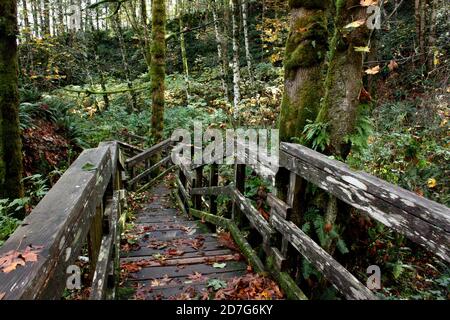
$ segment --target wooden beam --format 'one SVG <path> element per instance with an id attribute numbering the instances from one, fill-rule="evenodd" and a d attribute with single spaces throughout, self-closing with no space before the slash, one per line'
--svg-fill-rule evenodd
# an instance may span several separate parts
<path id="1" fill-rule="evenodd" d="M 151 174 L 153 171 L 161 166 L 166 164 L 171 161 L 171 157 L 169 156 L 165 158 L 164 158 L 152 166 L 135 177 L 129 181 L 128 185 L 131 186 L 132 186 L 138 182 L 139 181 Z"/>
<path id="2" fill-rule="evenodd" d="M 367 287 L 362 284 L 347 270 L 335 260 L 329 254 L 310 238 L 298 227 L 294 223 L 285 220 L 276 214 L 271 214 L 271 224 L 285 236 L 294 247 L 297 250 L 313 265 L 320 271 L 321 271 L 330 282 L 338 288 L 338 289 L 347 299 L 356 300 L 364 299 L 377 300 L 377 298 Z"/>
<path id="3" fill-rule="evenodd" d="M 131 158 L 126 160 L 126 164 L 128 168 L 131 168 L 144 161 L 145 161 L 150 158 L 154 155 L 167 148 L 172 144 L 172 140 L 171 139 L 167 139 L 157 144 L 137 155 Z"/>
<path id="4" fill-rule="evenodd" d="M 299 145 L 281 143 L 281 164 L 288 169 L 333 195 L 339 199 L 367 214 L 372 218 L 406 236 L 413 241 L 420 244 L 446 261 L 450 261 L 450 209 L 444 206 L 365 173 L 353 171 L 343 163 L 333 160 L 319 153 Z"/>
<path id="5" fill-rule="evenodd" d="M 92 219 L 109 183 L 112 176 L 111 153 L 107 146 L 93 149 L 85 150 L 69 168 L 29 215 L 25 219 L 21 225 L 0 249 L 0 257 L 11 250 L 22 250 L 30 244 L 43 247 L 38 256 L 38 261 L 29 263 L 9 273 L 0 272 L 0 292 L 5 292 L 5 299 L 60 299 L 66 285 L 67 276 L 66 271 L 68 266 L 73 264 L 79 255 L 83 242 L 86 238 Z M 90 168 L 85 168 L 88 163 Z"/>

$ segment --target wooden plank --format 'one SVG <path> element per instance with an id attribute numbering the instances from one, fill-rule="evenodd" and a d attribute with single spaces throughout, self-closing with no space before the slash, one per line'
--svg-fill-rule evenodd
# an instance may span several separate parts
<path id="1" fill-rule="evenodd" d="M 166 266 L 179 266 L 183 265 L 204 264 L 216 262 L 220 262 L 235 261 L 237 256 L 234 254 L 223 254 L 221 255 L 209 255 L 190 257 L 181 257 L 173 259 L 160 260 L 150 257 L 130 260 L 128 259 L 122 259 L 122 263 L 132 262 L 138 260 L 136 261 L 144 262 L 146 268 Z"/>
<path id="2" fill-rule="evenodd" d="M 5 299 L 59 299 L 65 287 L 67 278 L 66 270 L 68 266 L 73 264 L 78 256 L 83 242 L 86 238 L 97 205 L 102 199 L 112 173 L 110 149 L 106 147 L 85 150 L 70 167 L 35 208 L 30 215 L 26 217 L 23 223 L 0 249 L 0 256 L 11 250 L 22 250 L 30 244 L 43 247 L 38 257 L 38 261 L 19 268 L 7 274 L 0 272 L 0 292 L 6 292 Z M 88 162 L 95 168 L 91 171 L 82 169 Z"/>
<path id="3" fill-rule="evenodd" d="M 275 231 L 270 225 L 262 216 L 258 211 L 252 204 L 250 200 L 246 198 L 237 190 L 233 189 L 231 194 L 232 194 L 234 200 L 239 208 L 245 215 L 250 222 L 251 226 L 257 230 L 264 238 L 265 242 L 269 243 L 275 233 Z"/>
<path id="4" fill-rule="evenodd" d="M 108 284 L 109 269 L 112 256 L 114 234 L 111 233 L 103 237 L 98 258 L 97 263 L 94 274 L 91 289 L 90 300 L 100 300 L 104 299 L 106 295 L 106 291 Z"/>
<path id="5" fill-rule="evenodd" d="M 450 209 L 374 177 L 351 170 L 344 164 L 330 159 L 321 154 L 297 145 L 282 143 L 281 161 L 283 166 L 335 196 L 339 199 L 360 210 L 376 220 L 400 233 L 404 234 L 413 241 L 420 244 L 446 261 L 450 261 L 450 233 L 448 232 L 450 223 Z"/>
<path id="6" fill-rule="evenodd" d="M 171 159 L 171 157 L 169 156 L 165 158 L 164 158 L 155 164 L 129 181 L 129 186 L 132 186 L 142 179 L 148 176 L 149 175 L 156 169 L 163 165 L 167 164 Z"/>
<path id="7" fill-rule="evenodd" d="M 219 182 L 218 165 L 213 163 L 210 167 L 209 187 L 217 187 Z M 211 195 L 210 193 L 209 202 L 209 209 L 210 213 L 215 214 L 217 214 L 217 195 Z M 222 192 L 221 194 L 226 194 Z M 227 192 L 229 191 L 228 189 Z"/>
<path id="8" fill-rule="evenodd" d="M 271 193 L 267 193 L 267 201 L 272 210 L 273 210 L 278 214 L 284 218 L 284 219 L 289 220 L 292 210 L 293 209 L 289 206 L 283 201 L 279 199 Z"/>
<path id="9" fill-rule="evenodd" d="M 126 164 L 128 168 L 131 168 L 144 161 L 150 158 L 154 155 L 169 147 L 172 143 L 172 139 L 167 139 L 157 144 L 137 155 L 131 158 L 126 160 Z"/>
<path id="10" fill-rule="evenodd" d="M 163 266 L 157 267 L 143 268 L 138 272 L 132 274 L 133 278 L 128 278 L 131 280 L 147 280 L 160 278 L 166 275 L 170 278 L 187 276 L 194 273 L 194 272 L 198 272 L 204 275 L 213 275 L 228 272 L 246 270 L 247 266 L 245 263 L 232 261 L 227 263 L 225 267 L 221 269 L 215 268 L 211 265 L 204 264 L 186 265 L 183 269 L 176 266 Z"/>
<path id="11" fill-rule="evenodd" d="M 362 284 L 347 270 L 335 260 L 329 254 L 310 238 L 299 228 L 294 223 L 285 220 L 276 214 L 272 214 L 271 217 L 271 222 L 274 227 L 281 232 L 298 251 L 312 264 L 320 271 L 321 271 L 330 282 L 337 287 L 340 292 L 348 299 L 358 299 L 356 300 L 364 299 L 377 300 L 377 297 L 366 287 Z"/>
<path id="12" fill-rule="evenodd" d="M 216 186 L 214 187 L 192 188 L 191 190 L 191 194 L 194 195 L 201 195 L 208 196 L 215 195 L 213 196 L 224 195 L 230 195 L 230 187 L 228 186 Z"/>

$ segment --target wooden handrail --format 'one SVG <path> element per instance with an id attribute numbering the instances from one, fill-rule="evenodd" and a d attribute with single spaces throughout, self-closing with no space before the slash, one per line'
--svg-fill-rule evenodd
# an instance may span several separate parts
<path id="1" fill-rule="evenodd" d="M 173 143 L 171 139 L 167 139 L 155 145 L 150 148 L 145 150 L 141 153 L 131 158 L 126 160 L 126 164 L 128 168 L 132 168 L 138 164 L 143 162 L 149 159 L 156 154 L 167 148 Z"/>
<path id="2" fill-rule="evenodd" d="M 179 192 L 175 194 L 184 211 L 193 213 L 209 222 L 217 222 L 211 213 L 202 213 L 202 206 L 213 209 L 217 195 L 223 195 L 233 202 L 233 215 L 230 220 L 236 228 L 242 223 L 241 212 L 245 216 L 253 229 L 263 237 L 263 248 L 267 256 L 267 263 L 272 273 L 284 289 L 291 291 L 288 295 L 294 298 L 305 297 L 287 272 L 288 250 L 289 244 L 294 248 L 322 273 L 347 299 L 378 299 L 373 293 L 296 225 L 290 220 L 296 205 L 297 180 L 302 179 L 316 185 L 336 197 L 413 240 L 445 260 L 449 261 L 449 244 L 450 210 L 446 207 L 367 174 L 354 171 L 341 162 L 333 160 L 308 148 L 296 144 L 280 143 L 280 167 L 290 175 L 287 198 L 291 206 L 270 193 L 266 198 L 271 209 L 270 220 L 266 221 L 258 211 L 244 195 L 245 183 L 245 165 L 241 164 L 235 165 L 235 185 L 218 186 L 218 179 L 211 180 L 215 173 L 210 176 L 209 186 L 202 186 L 203 177 L 202 173 L 207 165 L 193 165 L 186 161 L 179 165 L 177 181 Z M 269 167 L 254 159 L 255 151 L 248 149 L 236 159 L 241 163 L 252 162 L 250 166 L 257 174 L 274 182 L 275 172 Z M 276 233 L 281 235 L 281 251 L 277 248 L 279 244 Z M 209 206 L 205 206 L 204 196 L 210 198 Z M 214 173 L 220 164 L 214 164 Z"/>
<path id="3" fill-rule="evenodd" d="M 99 250 L 108 249 L 103 243 L 105 238 L 104 222 L 109 225 L 109 234 L 115 234 L 113 230 L 116 218 L 116 203 L 107 201 L 108 197 L 114 199 L 113 191 L 120 187 L 120 172 L 119 152 L 116 142 L 102 144 L 99 148 L 85 150 L 75 161 L 57 182 L 0 249 L 0 257 L 12 252 L 22 252 L 29 245 L 39 248 L 37 261 L 29 262 L 8 273 L 0 272 L 0 291 L 5 293 L 5 299 L 60 299 L 65 288 L 68 279 L 67 268 L 75 263 L 87 238 L 89 246 L 91 270 L 96 270 L 105 252 L 101 250 L 101 255 L 95 255 Z M 114 240 L 114 244 L 109 243 L 109 250 L 118 243 Z M 115 271 L 108 269 L 111 273 Z"/>
<path id="4" fill-rule="evenodd" d="M 395 230 L 449 262 L 450 258 L 450 209 L 442 205 L 370 175 L 352 170 L 343 163 L 329 158 L 317 152 L 297 144 L 281 143 L 281 165 L 350 205 L 367 214 L 372 218 Z"/>

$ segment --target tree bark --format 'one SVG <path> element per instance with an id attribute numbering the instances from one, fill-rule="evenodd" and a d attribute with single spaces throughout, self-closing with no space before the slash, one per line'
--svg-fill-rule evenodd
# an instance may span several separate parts
<path id="1" fill-rule="evenodd" d="M 166 44 L 165 38 L 166 34 L 166 4 L 165 0 L 152 0 L 152 45 L 151 52 L 152 56 L 151 63 L 151 81 L 152 103 L 152 125 L 151 132 L 153 140 L 156 143 L 162 141 L 163 137 L 165 96 L 165 66 Z"/>
<path id="2" fill-rule="evenodd" d="M 233 34 L 232 38 L 233 48 L 233 115 L 236 120 L 238 116 L 238 109 L 241 98 L 240 89 L 240 79 L 241 77 L 240 72 L 239 57 L 240 59 L 239 52 L 239 46 L 238 29 L 237 18 L 239 15 L 239 10 L 237 0 L 230 0 L 230 4 L 232 15 L 232 34 Z"/>
<path id="3" fill-rule="evenodd" d="M 20 134 L 19 123 L 18 63 L 17 48 L 17 40 L 16 36 L 18 32 L 17 21 L 17 0 L 1 0 L 0 5 L 0 41 L 0 139 L 0 198 L 14 199 L 23 197 L 24 193 L 22 181 L 23 168 L 22 159 L 22 143 Z M 24 213 L 19 213 L 17 218 L 22 218 Z"/>
<path id="4" fill-rule="evenodd" d="M 320 100 L 322 96 L 322 80 L 321 71 L 327 50 L 327 26 L 325 9 L 328 5 L 328 1 L 291 0 L 289 3 L 290 7 L 290 30 L 287 41 L 284 65 L 285 69 L 285 88 L 281 108 L 281 114 L 279 120 L 280 137 L 281 141 L 290 141 L 294 137 L 300 137 L 308 120 L 315 121 L 320 105 Z"/>
<path id="5" fill-rule="evenodd" d="M 253 76 L 252 59 L 250 51 L 249 35 L 248 26 L 248 7 L 247 0 L 242 0 L 242 19 L 244 34 L 245 47 L 246 59 L 250 81 L 253 82 Z"/>
<path id="6" fill-rule="evenodd" d="M 186 95 L 188 102 L 190 98 L 190 89 L 189 72 L 189 68 L 186 50 L 184 32 L 183 20 L 184 10 L 184 4 L 183 0 L 179 0 L 179 23 L 180 39 L 181 53 L 182 59 L 183 69 L 186 85 Z"/>
<path id="7" fill-rule="evenodd" d="M 43 33 L 44 35 L 48 35 L 51 33 L 50 28 L 50 7 L 49 0 L 44 0 L 43 5 L 43 23 L 42 27 Z"/>
<path id="8" fill-rule="evenodd" d="M 217 14 L 217 1 L 215 0 L 213 4 L 212 5 L 212 9 L 214 24 L 215 34 L 217 45 L 218 59 L 219 63 L 220 77 L 221 75 L 222 88 L 224 95 L 225 101 L 229 101 L 228 90 L 227 80 L 226 77 L 225 70 L 227 66 L 225 66 L 222 49 L 223 49 L 223 36 L 221 36 L 220 32 L 218 19 Z"/>

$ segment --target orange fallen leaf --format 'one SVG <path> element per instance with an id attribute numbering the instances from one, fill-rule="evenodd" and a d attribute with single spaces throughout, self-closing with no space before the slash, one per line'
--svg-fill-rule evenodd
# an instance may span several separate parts
<path id="1" fill-rule="evenodd" d="M 378 5 L 378 0 L 361 0 L 360 3 L 361 6 L 365 7 L 374 6 Z"/>
<path id="2" fill-rule="evenodd" d="M 370 68 L 366 70 L 365 71 L 366 74 L 370 75 L 374 75 L 379 73 L 380 71 L 380 67 L 378 64 L 377 66 Z"/>

